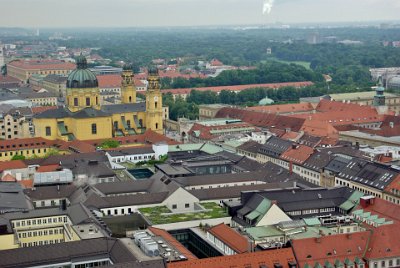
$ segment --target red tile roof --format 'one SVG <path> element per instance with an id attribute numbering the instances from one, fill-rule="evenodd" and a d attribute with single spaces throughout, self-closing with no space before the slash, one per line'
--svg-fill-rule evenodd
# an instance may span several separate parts
<path id="1" fill-rule="evenodd" d="M 29 189 L 33 187 L 34 183 L 33 179 L 24 179 L 26 180 L 21 180 L 17 182 L 19 183 L 25 188 Z"/>
<path id="2" fill-rule="evenodd" d="M 20 169 L 27 168 L 27 166 L 24 161 L 20 160 L 14 160 L 10 161 L 0 162 L 0 172 L 3 172 L 5 170 Z"/>
<path id="3" fill-rule="evenodd" d="M 249 241 L 243 236 L 233 229 L 229 227 L 223 223 L 220 224 L 215 226 L 209 229 L 208 232 L 215 236 L 217 238 L 237 253 L 244 253 L 249 251 Z"/>
<path id="4" fill-rule="evenodd" d="M 38 167 L 36 170 L 36 172 L 42 173 L 47 172 L 53 172 L 58 170 L 62 167 L 58 164 L 50 164 L 52 165 L 47 165 Z"/>
<path id="5" fill-rule="evenodd" d="M 360 232 L 348 234 L 327 235 L 317 238 L 309 238 L 292 240 L 292 247 L 299 265 L 303 268 L 306 263 L 312 266 L 317 262 L 324 266 L 325 261 L 329 261 L 333 265 L 336 259 L 342 262 L 348 257 L 352 262 L 357 257 L 362 258 L 363 254 L 367 247 L 368 240 L 371 235 L 369 231 Z"/>
<path id="6" fill-rule="evenodd" d="M 6 75 L 6 76 L 0 74 L 0 84 L 15 83 L 19 83 L 20 81 L 16 78 Z"/>
<path id="7" fill-rule="evenodd" d="M 213 134 L 212 132 L 216 130 L 232 130 L 242 128 L 249 128 L 254 129 L 251 131 L 258 131 L 258 129 L 250 124 L 246 123 L 236 123 L 223 125 L 215 126 L 207 126 L 196 123 L 192 126 L 192 127 L 189 132 L 190 135 L 194 135 L 195 131 L 199 131 L 200 135 L 196 138 L 199 138 L 203 140 L 211 140 L 218 137 L 219 136 L 223 135 L 223 133 Z"/>
<path id="8" fill-rule="evenodd" d="M 28 149 L 35 148 L 46 148 L 54 146 L 62 141 L 53 140 L 49 140 L 38 137 L 35 138 L 15 139 L 1 141 L 0 146 L 0 151 L 12 151 L 30 148 Z"/>
<path id="9" fill-rule="evenodd" d="M 286 132 L 280 137 L 283 139 L 290 140 L 294 140 L 299 137 L 300 133 L 299 132 L 289 131 L 290 132 Z"/>
<path id="10" fill-rule="evenodd" d="M 213 59 L 210 61 L 210 65 L 213 66 L 223 66 L 223 63 L 217 59 Z"/>
<path id="11" fill-rule="evenodd" d="M 392 193 L 393 190 L 397 190 L 400 194 L 400 175 L 398 175 L 385 189 L 386 192 Z"/>
<path id="12" fill-rule="evenodd" d="M 261 267 L 261 265 L 265 265 L 267 267 L 274 267 L 274 264 L 280 263 L 283 267 L 287 267 L 288 262 L 292 262 L 296 263 L 293 253 L 291 248 L 285 248 L 281 249 L 262 251 L 251 253 L 245 253 L 219 257 L 215 257 L 196 260 L 189 261 L 185 261 L 169 263 L 167 265 L 168 268 L 178 268 L 182 267 L 187 268 L 187 267 L 194 268 L 227 268 L 231 267 L 238 268 Z"/>
<path id="13" fill-rule="evenodd" d="M 170 93 L 179 95 L 188 94 L 193 90 L 202 91 L 208 91 L 219 92 L 223 90 L 236 91 L 241 91 L 252 88 L 273 88 L 278 89 L 282 87 L 286 87 L 290 86 L 295 87 L 305 87 L 313 84 L 312 82 L 306 81 L 304 82 L 294 82 L 280 83 L 258 84 L 239 85 L 225 86 L 208 87 L 194 88 L 190 88 L 170 89 L 166 89 L 161 91 L 163 94 Z"/>
<path id="14" fill-rule="evenodd" d="M 384 225 L 379 227 L 373 230 L 373 234 L 370 241 L 365 257 L 368 260 L 374 259 L 391 258 L 398 258 L 400 255 L 400 224 L 399 223 L 395 224 Z"/>
<path id="15" fill-rule="evenodd" d="M 166 70 L 162 71 L 159 71 L 159 74 L 160 78 L 168 77 L 169 78 L 183 78 L 187 79 L 194 78 L 205 78 L 206 76 L 202 74 L 192 73 L 180 73 L 179 71 L 173 70 Z"/>
<path id="16" fill-rule="evenodd" d="M 273 114 L 268 114 L 260 112 L 250 111 L 244 109 L 236 108 L 225 107 L 218 111 L 215 117 L 218 118 L 233 118 L 240 119 L 244 122 L 254 125 L 258 127 L 264 127 L 275 128 L 281 130 L 289 129 L 292 131 L 299 131 L 305 121 L 305 119 Z M 281 133 L 282 136 L 285 133 Z"/>
<path id="17" fill-rule="evenodd" d="M 77 140 L 76 140 L 69 142 L 65 142 L 61 145 L 59 149 L 64 150 L 69 150 L 78 153 L 87 153 L 94 152 L 96 151 L 96 147 L 89 143 L 89 142 Z"/>
<path id="18" fill-rule="evenodd" d="M 16 60 L 9 63 L 8 62 L 8 66 L 10 66 L 22 69 L 29 70 L 74 70 L 76 67 L 76 65 L 72 63 L 59 60 Z"/>
<path id="19" fill-rule="evenodd" d="M 149 227 L 148 230 L 149 230 L 155 235 L 163 237 L 166 241 L 167 242 L 177 249 L 177 250 L 189 260 L 197 260 L 198 258 L 194 255 L 187 249 L 178 241 L 170 234 L 166 231 L 165 230 L 153 227 Z"/>
<path id="20" fill-rule="evenodd" d="M 98 84 L 99 84 L 99 88 L 120 88 L 122 83 L 122 77 L 119 75 L 115 74 L 111 74 L 109 75 L 101 75 L 97 76 Z"/>
<path id="21" fill-rule="evenodd" d="M 32 112 L 34 115 L 39 114 L 45 111 L 57 109 L 59 107 L 55 106 L 36 106 L 31 108 Z"/>
<path id="22" fill-rule="evenodd" d="M 296 145 L 296 148 L 294 148 L 290 147 L 288 150 L 281 154 L 280 158 L 287 161 L 290 161 L 297 164 L 302 164 L 313 154 L 314 150 L 314 149 L 308 146 L 302 145 Z"/>
<path id="23" fill-rule="evenodd" d="M 375 198 L 373 204 L 371 204 L 364 208 L 360 206 L 358 208 L 363 210 L 367 212 L 371 212 L 371 214 L 376 215 L 377 215 L 381 218 L 385 218 L 400 223 L 400 209 L 399 205 L 397 205 L 388 201 L 379 198 Z"/>
<path id="24" fill-rule="evenodd" d="M 276 105 L 260 106 L 248 107 L 247 110 L 263 112 L 270 113 L 276 113 L 280 114 L 289 113 L 311 113 L 314 109 L 314 108 L 311 103 L 299 103 L 297 104 L 288 104 Z"/>
<path id="25" fill-rule="evenodd" d="M 1 181 L 4 182 L 16 182 L 16 178 L 10 174 L 6 174 L 2 179 L 1 177 Z"/>
<path id="26" fill-rule="evenodd" d="M 167 143 L 169 145 L 175 145 L 180 144 L 180 143 L 165 136 L 161 134 L 159 134 L 151 130 L 145 130 L 147 131 L 143 134 L 134 135 L 130 136 L 119 137 L 111 138 L 114 140 L 119 141 L 121 145 L 138 144 L 153 144 L 163 142 Z M 105 139 L 101 139 L 99 140 L 89 140 L 85 141 L 85 143 L 89 143 L 93 146 L 99 146 L 104 140 Z"/>

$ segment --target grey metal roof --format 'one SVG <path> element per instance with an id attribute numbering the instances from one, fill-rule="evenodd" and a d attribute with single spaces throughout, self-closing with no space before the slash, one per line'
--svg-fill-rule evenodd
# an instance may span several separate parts
<path id="1" fill-rule="evenodd" d="M 240 198 L 241 192 L 246 191 L 254 191 L 272 189 L 276 189 L 292 187 L 294 183 L 289 182 L 285 183 L 272 183 L 252 185 L 240 186 L 229 187 L 211 188 L 192 190 L 187 191 L 197 198 L 202 201 L 205 200 L 212 200 L 225 199 Z"/>
<path id="2" fill-rule="evenodd" d="M 92 239 L 78 241 L 25 248 L 21 248 L 9 250 L 4 250 L 0 251 L 1 267 L 13 268 L 22 267 L 30 267 L 35 266 L 56 264 L 71 261 L 75 259 L 87 260 L 103 257 L 108 257 L 115 263 L 120 263 L 133 262 L 137 260 L 131 251 L 120 241 L 114 238 L 98 238 Z"/>
<path id="3" fill-rule="evenodd" d="M 338 207 L 350 197 L 355 190 L 345 187 L 340 187 L 336 188 L 328 189 L 324 188 L 308 189 L 276 190 L 253 193 L 242 193 L 242 199 L 247 207 L 247 201 L 255 194 L 257 194 L 272 200 L 276 201 L 278 206 L 285 212 L 302 210 L 309 209 L 313 209 L 331 207 Z"/>
<path id="4" fill-rule="evenodd" d="M 107 152 L 110 156 L 114 157 L 121 156 L 129 155 L 144 154 L 149 154 L 154 153 L 154 149 L 153 151 L 152 147 L 133 147 L 131 148 L 123 148 L 115 150 L 107 150 Z"/>
<path id="5" fill-rule="evenodd" d="M 93 186 L 95 188 L 103 194 L 106 195 L 118 194 L 127 193 L 131 193 L 147 191 L 150 187 L 152 185 L 153 181 L 152 179 L 147 179 L 145 180 L 136 180 L 120 182 L 104 183 L 100 183 Z"/>
<path id="6" fill-rule="evenodd" d="M 101 110 L 106 113 L 109 114 L 115 114 L 131 112 L 135 112 L 146 111 L 146 103 L 144 102 L 138 102 L 140 103 L 121 104 L 106 105 L 102 106 Z"/>
<path id="7" fill-rule="evenodd" d="M 266 143 L 262 145 L 259 149 L 259 153 L 274 157 L 278 157 L 284 152 L 292 146 L 293 142 L 286 140 L 273 136 L 271 136 L 266 142 Z"/>
<path id="8" fill-rule="evenodd" d="M 27 199 L 23 192 L 23 190 L 20 184 L 15 182 L 0 182 L 0 213 L 21 211 L 25 211 L 33 208 L 29 201 Z"/>
<path id="9" fill-rule="evenodd" d="M 48 186 L 35 187 L 34 189 L 25 189 L 24 192 L 31 200 L 44 200 L 60 198 L 67 198 L 73 194 L 77 189 L 76 185 L 71 184 L 70 185 Z"/>

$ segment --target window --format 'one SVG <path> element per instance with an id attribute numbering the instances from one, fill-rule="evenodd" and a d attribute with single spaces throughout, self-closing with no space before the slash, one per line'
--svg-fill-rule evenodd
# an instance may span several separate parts
<path id="1" fill-rule="evenodd" d="M 129 103 L 133 102 L 132 101 L 132 97 L 130 95 L 129 97 Z"/>
<path id="2" fill-rule="evenodd" d="M 156 129 L 158 129 L 158 123 L 156 123 L 155 126 Z"/>
<path id="3" fill-rule="evenodd" d="M 387 262 L 383 261 L 381 263 L 381 267 L 385 267 L 386 263 Z"/>
<path id="4" fill-rule="evenodd" d="M 94 122 L 91 126 L 91 130 L 92 134 L 97 134 L 97 126 Z"/>
<path id="5" fill-rule="evenodd" d="M 189 208 L 190 206 L 189 202 L 188 204 L 187 202 L 185 205 L 185 208 Z"/>
<path id="6" fill-rule="evenodd" d="M 86 106 L 90 106 L 90 99 L 88 96 L 86 99 Z"/>
<path id="7" fill-rule="evenodd" d="M 47 136 L 51 136 L 51 127 L 47 126 L 45 129 L 45 135 Z"/>
<path id="8" fill-rule="evenodd" d="M 158 102 L 155 102 L 155 109 L 159 108 L 158 107 Z"/>
<path id="9" fill-rule="evenodd" d="M 74 106 L 78 106 L 78 98 L 74 98 Z"/>
<path id="10" fill-rule="evenodd" d="M 172 209 L 177 209 L 177 205 L 175 204 L 173 204 L 172 207 Z"/>

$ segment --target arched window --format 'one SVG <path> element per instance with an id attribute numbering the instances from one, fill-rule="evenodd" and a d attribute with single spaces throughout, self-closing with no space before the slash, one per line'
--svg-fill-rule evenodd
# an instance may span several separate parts
<path id="1" fill-rule="evenodd" d="M 133 102 L 132 101 L 132 96 L 129 96 L 129 103 Z"/>
<path id="2" fill-rule="evenodd" d="M 88 96 L 86 99 L 86 106 L 90 106 L 90 99 Z"/>

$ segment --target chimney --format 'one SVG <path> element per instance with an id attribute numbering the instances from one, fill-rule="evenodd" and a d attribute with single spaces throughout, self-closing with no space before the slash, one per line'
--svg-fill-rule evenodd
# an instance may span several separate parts
<path id="1" fill-rule="evenodd" d="M 364 196 L 360 198 L 360 205 L 364 208 L 368 207 L 369 205 L 373 205 L 374 203 L 375 197 L 373 196 Z"/>

